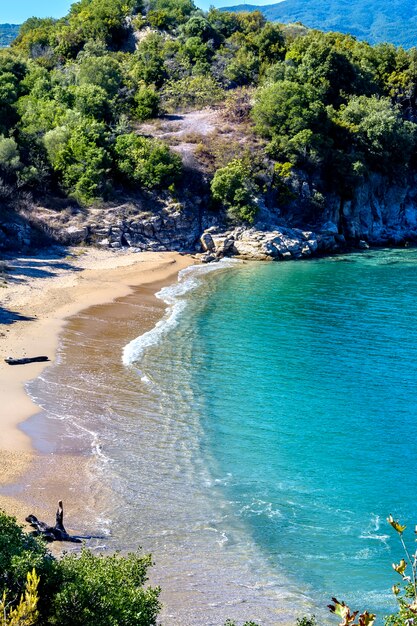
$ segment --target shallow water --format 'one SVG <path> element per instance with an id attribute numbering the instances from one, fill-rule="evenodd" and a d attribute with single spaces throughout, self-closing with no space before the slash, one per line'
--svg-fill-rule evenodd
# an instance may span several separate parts
<path id="1" fill-rule="evenodd" d="M 203 268 L 183 274 L 181 285 L 166 289 L 159 295 L 172 306 L 164 324 L 123 349 L 123 342 L 141 333 L 133 299 L 115 311 L 118 332 L 99 308 L 68 327 L 62 343 L 60 364 L 49 370 L 30 389 L 44 406 L 43 423 L 58 428 L 61 450 L 95 451 L 101 481 L 112 490 L 97 525 L 108 533 L 107 547 L 135 547 L 139 542 L 156 557 L 155 575 L 167 594 L 166 624 L 221 624 L 226 618 L 257 619 L 265 625 L 292 620 L 294 615 L 315 612 L 324 621 L 324 607 L 334 594 L 357 608 L 383 613 L 393 607 L 389 589 L 397 578 L 389 565 L 403 555 L 384 518 L 390 513 L 413 526 L 416 521 L 414 505 L 417 484 L 416 455 L 413 445 L 417 428 L 414 398 L 417 373 L 415 319 L 417 251 L 412 249 L 370 252 L 299 263 L 263 264 L 232 263 L 212 273 Z M 38 443 L 47 454 L 53 438 L 47 435 Z M 78 358 L 67 359 L 74 347 Z"/>

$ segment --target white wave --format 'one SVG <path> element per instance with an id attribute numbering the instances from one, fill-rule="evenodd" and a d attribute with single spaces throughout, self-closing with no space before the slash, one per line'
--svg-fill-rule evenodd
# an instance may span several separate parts
<path id="1" fill-rule="evenodd" d="M 364 529 L 360 535 L 360 539 L 369 539 L 379 541 L 388 547 L 389 534 L 383 534 L 377 532 L 380 530 L 381 524 L 381 519 L 379 515 L 372 513 L 368 527 L 369 528 Z"/>
<path id="2" fill-rule="evenodd" d="M 83 433 L 87 434 L 90 439 L 91 450 L 93 455 L 103 463 L 109 463 L 111 460 L 103 451 L 102 445 L 99 438 L 99 434 L 96 432 L 87 428 L 75 420 L 73 420 L 72 425 Z"/>
<path id="3" fill-rule="evenodd" d="M 389 538 L 389 534 L 377 534 L 365 531 L 358 537 L 361 539 L 371 539 L 379 541 L 387 545 L 388 545 L 387 542 Z"/>
<path id="4" fill-rule="evenodd" d="M 230 267 L 240 262 L 233 260 L 225 259 L 216 264 L 191 266 L 179 272 L 177 283 L 168 287 L 164 288 L 154 295 L 168 304 L 168 308 L 163 318 L 156 324 L 154 328 L 135 339 L 125 346 L 123 350 L 122 361 L 125 366 L 131 366 L 139 361 L 148 348 L 157 344 L 161 339 L 165 335 L 173 328 L 177 325 L 180 316 L 187 306 L 187 300 L 183 297 L 188 293 L 194 290 L 201 285 L 201 277 L 209 273 Z"/>
<path id="5" fill-rule="evenodd" d="M 227 544 L 229 542 L 229 538 L 225 532 L 221 532 L 220 538 L 217 541 L 217 542 L 219 546 L 223 546 Z"/>

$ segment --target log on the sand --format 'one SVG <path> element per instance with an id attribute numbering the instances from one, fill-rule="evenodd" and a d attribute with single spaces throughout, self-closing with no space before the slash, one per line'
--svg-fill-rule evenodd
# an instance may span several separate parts
<path id="1" fill-rule="evenodd" d="M 63 505 L 62 501 L 58 501 L 58 508 L 56 514 L 56 523 L 54 527 L 50 526 L 44 522 L 38 520 L 36 516 L 30 515 L 25 519 L 35 530 L 32 535 L 40 536 L 49 541 L 64 541 L 68 542 L 81 543 L 81 539 L 69 535 L 65 529 L 63 522 Z"/>
<path id="2" fill-rule="evenodd" d="M 47 356 L 36 356 L 38 357 L 33 357 L 15 358 L 9 357 L 5 359 L 5 362 L 10 365 L 22 365 L 37 362 L 45 362 L 50 360 Z"/>

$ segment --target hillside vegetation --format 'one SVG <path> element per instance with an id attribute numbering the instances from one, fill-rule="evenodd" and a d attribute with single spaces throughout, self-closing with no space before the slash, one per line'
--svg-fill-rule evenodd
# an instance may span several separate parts
<path id="1" fill-rule="evenodd" d="M 353 0 L 349 2 L 342 0 L 330 0 L 326 2 L 319 0 L 284 0 L 279 3 L 266 6 L 258 6 L 246 4 L 229 7 L 225 11 L 261 11 L 268 20 L 285 23 L 300 22 L 309 27 L 329 31 L 338 31 L 350 34 L 372 43 L 382 43 L 387 42 L 410 48 L 417 44 L 417 4 L 410 0 L 372 0 L 365 2 L 361 0 Z"/>
<path id="2" fill-rule="evenodd" d="M 416 168 L 416 133 L 417 53 L 385 44 L 373 47 L 350 36 L 276 25 L 266 21 L 260 12 L 230 13 L 212 9 L 207 14 L 197 9 L 191 0 L 151 0 L 145 7 L 140 0 L 82 0 L 72 5 L 69 15 L 59 20 L 31 18 L 25 23 L 11 49 L 0 51 L 0 200 L 14 206 L 26 200 L 49 197 L 73 198 L 81 207 L 128 195 L 156 200 L 161 194 L 180 203 L 189 194 L 190 175 L 184 176 L 184 150 L 140 125 L 167 113 L 217 106 L 226 127 L 220 132 L 181 138 L 194 148 L 191 167 L 199 168 L 201 193 L 209 210 L 224 212 L 232 222 L 254 222 L 260 203 L 279 214 L 298 202 L 305 222 L 319 222 L 329 194 L 337 194 L 343 199 L 351 198 L 355 190 L 373 171 L 397 181 L 407 178 Z M 302 196 L 293 181 L 298 177 L 309 182 L 312 193 Z"/>

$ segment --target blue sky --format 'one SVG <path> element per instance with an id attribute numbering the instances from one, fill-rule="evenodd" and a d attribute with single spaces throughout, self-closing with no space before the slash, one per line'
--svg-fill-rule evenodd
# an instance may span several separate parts
<path id="1" fill-rule="evenodd" d="M 0 0 L 0 23 L 21 23 L 29 17 L 35 15 L 38 17 L 61 17 L 66 14 L 70 5 L 72 4 L 73 0 L 34 0 Z M 196 4 L 201 8 L 206 10 L 212 5 L 217 7 L 234 5 L 244 3 L 245 0 L 195 0 Z M 272 4 L 280 0 L 249 0 L 249 4 L 262 5 Z"/>

